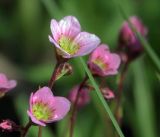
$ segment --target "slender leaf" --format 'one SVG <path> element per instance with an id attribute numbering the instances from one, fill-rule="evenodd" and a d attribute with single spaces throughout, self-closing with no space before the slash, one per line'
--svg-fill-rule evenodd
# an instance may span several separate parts
<path id="1" fill-rule="evenodd" d="M 92 75 L 84 61 L 83 58 L 80 57 L 80 61 L 84 68 L 84 69 L 86 72 L 89 78 L 95 89 L 97 96 L 101 102 L 103 106 L 105 109 L 105 110 L 108 114 L 114 126 L 117 131 L 117 133 L 118 133 L 120 137 L 124 137 L 124 136 L 117 122 L 110 109 L 108 105 L 100 91 L 98 86 L 95 81 Z"/>

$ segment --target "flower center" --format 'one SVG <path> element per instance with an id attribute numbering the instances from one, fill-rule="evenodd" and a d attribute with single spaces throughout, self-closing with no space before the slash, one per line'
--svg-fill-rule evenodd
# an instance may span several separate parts
<path id="1" fill-rule="evenodd" d="M 33 105 L 32 109 L 33 115 L 39 120 L 43 120 L 44 121 L 48 120 L 52 117 L 53 113 L 53 110 L 49 108 L 48 104 L 46 103 L 41 102 L 37 102 Z"/>
<path id="2" fill-rule="evenodd" d="M 101 58 L 98 58 L 96 59 L 92 62 L 98 66 L 98 67 L 102 69 L 102 70 L 107 69 L 108 65 L 106 63 L 105 64 Z"/>
<path id="3" fill-rule="evenodd" d="M 59 39 L 59 43 L 60 47 L 68 53 L 72 55 L 74 55 L 76 52 L 77 54 L 77 52 L 79 49 L 79 45 L 74 43 L 73 42 L 70 38 L 63 36 Z"/>

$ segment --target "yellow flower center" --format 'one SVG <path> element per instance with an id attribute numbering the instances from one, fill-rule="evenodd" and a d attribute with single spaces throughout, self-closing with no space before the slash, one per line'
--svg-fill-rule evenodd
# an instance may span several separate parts
<path id="1" fill-rule="evenodd" d="M 107 69 L 108 65 L 106 63 L 105 64 L 101 58 L 98 58 L 96 59 L 92 62 L 98 66 L 98 67 L 102 69 L 102 70 Z"/>
<path id="2" fill-rule="evenodd" d="M 46 104 L 41 102 L 37 102 L 33 105 L 32 109 L 33 115 L 39 120 L 44 120 L 45 121 L 50 119 L 53 114 L 53 110 L 50 108 L 49 107 L 47 103 Z"/>
<path id="3" fill-rule="evenodd" d="M 70 38 L 63 36 L 59 39 L 59 44 L 62 49 L 68 53 L 72 55 L 74 55 L 76 52 L 77 54 L 77 52 L 79 49 L 79 45 L 75 43 L 73 43 L 73 42 Z"/>

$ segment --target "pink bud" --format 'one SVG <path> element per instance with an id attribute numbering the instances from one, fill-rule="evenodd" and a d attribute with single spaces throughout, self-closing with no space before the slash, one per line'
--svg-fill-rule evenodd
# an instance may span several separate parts
<path id="1" fill-rule="evenodd" d="M 130 27 L 127 21 L 125 21 L 122 26 L 119 34 L 119 46 L 120 50 L 124 50 L 124 51 L 128 56 L 128 57 L 130 60 L 135 58 L 139 56 L 143 51 L 143 47 L 138 39 L 135 35 L 131 28 Z M 132 24 L 133 26 L 136 30 L 137 31 L 143 36 L 146 37 L 148 33 L 148 32 L 147 28 L 146 28 L 138 17 L 134 16 L 133 16 L 129 18 L 129 20 Z"/>
<path id="2" fill-rule="evenodd" d="M 101 88 L 101 91 L 105 99 L 106 98 L 108 100 L 115 98 L 114 92 L 107 87 L 105 88 Z"/>
<path id="3" fill-rule="evenodd" d="M 87 87 L 82 87 L 80 91 L 79 90 L 78 92 L 79 86 L 78 84 L 77 86 L 73 87 L 70 92 L 69 95 L 69 97 L 68 97 L 71 102 L 74 103 L 75 103 L 76 99 L 77 93 L 80 92 L 80 94 L 78 100 L 77 106 L 80 107 L 82 107 L 89 103 L 90 99 L 89 92 L 89 88 Z"/>
<path id="4" fill-rule="evenodd" d="M 20 126 L 16 125 L 16 123 L 8 119 L 7 120 L 3 120 L 0 124 L 0 128 L 4 131 L 9 132 L 15 131 L 19 131 L 20 130 Z"/>

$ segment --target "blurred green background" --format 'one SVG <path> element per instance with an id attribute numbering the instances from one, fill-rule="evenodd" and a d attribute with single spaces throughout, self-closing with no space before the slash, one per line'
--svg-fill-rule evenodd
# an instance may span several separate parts
<path id="1" fill-rule="evenodd" d="M 107 43 L 112 51 L 116 50 L 119 30 L 124 20 L 118 9 L 116 1 L 112 0 L 30 0 L 0 0 L 0 72 L 6 73 L 9 77 L 18 81 L 18 86 L 4 98 L 0 99 L 0 120 L 10 118 L 18 122 L 23 124 L 27 122 L 27 116 L 26 111 L 28 108 L 28 100 L 31 92 L 35 90 L 40 86 L 46 85 L 52 73 L 55 62 L 54 50 L 52 44 L 48 41 L 48 36 L 50 33 L 50 22 L 51 18 L 60 19 L 67 15 L 75 15 L 79 20 L 83 29 L 84 30 L 98 35 L 103 43 Z M 123 103 L 124 113 L 122 128 L 126 137 L 160 137 L 160 111 L 159 107 L 160 101 L 160 74 L 156 69 L 152 62 L 145 53 L 141 57 L 134 61 L 130 67 L 125 81 Z M 159 28 L 160 22 L 160 0 L 121 0 L 120 2 L 129 16 L 136 15 L 140 17 L 148 28 L 149 31 L 148 40 L 156 54 L 160 57 L 160 32 Z M 75 131 L 75 137 L 113 137 L 110 135 L 111 129 L 116 132 L 109 121 L 109 125 L 105 123 L 109 120 L 103 120 L 108 118 L 106 115 L 104 116 L 102 107 L 94 97 L 92 102 L 88 105 L 80 110 L 77 121 Z M 69 62 L 74 66 L 74 72 L 72 76 L 65 77 L 57 81 L 55 88 L 55 95 L 60 95 L 67 96 L 70 90 L 74 85 L 79 83 L 82 79 L 84 72 L 78 59 L 73 59 Z M 65 130 L 68 130 L 68 126 L 66 126 L 67 116 L 66 119 L 60 122 L 53 124 L 44 129 L 43 137 L 47 137 L 64 137 Z M 115 86 L 118 77 L 114 76 L 115 77 L 107 79 L 107 83 L 112 89 L 116 91 L 117 86 Z M 18 136 L 18 133 L 4 133 L 0 132 L 0 137 L 9 137 Z M 28 136 L 31 137 L 37 136 L 37 128 L 33 127 L 30 131 Z"/>

